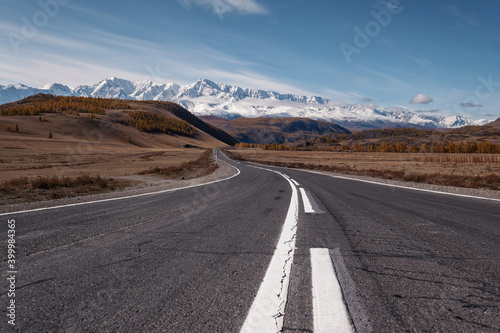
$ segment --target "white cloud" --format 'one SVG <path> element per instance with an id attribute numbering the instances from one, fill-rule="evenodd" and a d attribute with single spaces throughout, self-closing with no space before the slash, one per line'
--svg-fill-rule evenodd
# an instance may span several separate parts
<path id="1" fill-rule="evenodd" d="M 413 97 L 413 99 L 409 102 L 412 104 L 428 104 L 433 102 L 433 98 L 423 94 L 418 94 L 417 96 Z"/>
<path id="2" fill-rule="evenodd" d="M 194 5 L 192 4 L 211 8 L 215 14 L 217 14 L 221 19 L 227 13 L 236 12 L 240 14 L 268 14 L 268 9 L 254 0 L 176 0 L 186 8 L 189 9 Z"/>

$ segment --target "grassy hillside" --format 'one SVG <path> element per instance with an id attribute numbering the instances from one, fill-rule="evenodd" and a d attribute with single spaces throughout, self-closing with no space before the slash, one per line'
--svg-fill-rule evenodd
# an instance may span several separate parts
<path id="1" fill-rule="evenodd" d="M 313 120 L 306 118 L 273 118 L 269 117 L 249 118 L 239 118 L 230 120 L 212 116 L 203 116 L 202 119 L 211 124 L 224 130 L 240 141 L 246 143 L 267 144 L 271 144 L 275 143 L 280 144 L 299 140 L 312 137 L 317 137 L 328 134 L 336 133 L 349 134 L 349 130 L 330 122 Z"/>
<path id="2" fill-rule="evenodd" d="M 98 98 L 78 97 L 65 97 L 42 94 L 38 94 L 16 102 L 0 105 L 0 125 L 2 130 L 0 135 L 9 133 L 5 140 L 37 140 L 44 139 L 76 141 L 83 140 L 112 142 L 116 144 L 133 144 L 140 147 L 178 147 L 187 146 L 210 147 L 222 147 L 226 145 L 233 145 L 238 142 L 225 132 L 206 123 L 175 103 L 119 100 Z"/>
<path id="3" fill-rule="evenodd" d="M 212 149 L 192 149 L 197 148 L 219 148 L 228 147 L 228 143 L 237 142 L 226 133 L 203 122 L 184 109 L 172 103 L 153 103 L 111 99 L 72 97 L 58 97 L 42 94 L 0 106 L 0 204 L 25 202 L 113 191 L 139 182 L 146 186 L 157 183 L 152 174 L 171 179 L 189 179 L 213 172 L 217 167 L 214 162 Z"/>
<path id="4" fill-rule="evenodd" d="M 194 126 L 222 142 L 232 146 L 239 142 L 239 141 L 219 127 L 209 123 L 202 120 L 201 117 L 197 117 L 187 110 L 181 106 L 175 103 L 171 102 L 148 101 L 144 103 L 152 104 L 158 106 L 163 109 L 173 114 L 178 118 L 183 120 Z"/>

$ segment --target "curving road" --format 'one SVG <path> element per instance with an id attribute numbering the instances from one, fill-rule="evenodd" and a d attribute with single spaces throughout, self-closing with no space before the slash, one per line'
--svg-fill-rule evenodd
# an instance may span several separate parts
<path id="1" fill-rule="evenodd" d="M 3 287 L 0 291 L 3 316 L 1 331 L 40 332 L 275 332 L 280 330 L 287 332 L 500 332 L 500 202 L 421 191 L 340 178 L 310 172 L 259 166 L 231 161 L 220 154 L 220 158 L 235 166 L 239 173 L 232 178 L 210 184 L 149 195 L 38 211 L 3 214 L 1 248 L 7 253 L 7 220 L 15 218 L 17 255 L 16 296 L 16 326 L 8 325 L 8 265 L 4 254 L 0 270 Z"/>

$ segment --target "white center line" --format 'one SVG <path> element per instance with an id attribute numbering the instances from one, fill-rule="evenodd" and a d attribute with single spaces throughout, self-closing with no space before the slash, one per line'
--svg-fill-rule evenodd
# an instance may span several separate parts
<path id="1" fill-rule="evenodd" d="M 255 332 L 253 333 L 272 332 L 282 332 L 284 313 L 286 303 L 291 269 L 295 247 L 295 243 L 298 219 L 298 191 L 292 182 L 284 175 L 280 173 L 284 178 L 288 180 L 292 190 L 292 195 L 290 204 L 281 235 L 270 263 L 260 287 L 241 330 L 240 333 Z M 273 170 L 258 167 L 256 168 L 277 172 Z"/>
<path id="2" fill-rule="evenodd" d="M 353 329 L 351 323 L 343 298 L 341 289 L 335 273 L 328 249 L 316 248 L 310 248 L 311 257 L 312 277 L 313 310 L 314 332 L 317 333 L 329 332 L 344 333 L 352 333 Z"/>

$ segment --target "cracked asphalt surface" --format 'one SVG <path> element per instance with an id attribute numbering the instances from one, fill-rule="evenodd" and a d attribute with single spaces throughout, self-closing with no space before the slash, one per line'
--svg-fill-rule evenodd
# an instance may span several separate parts
<path id="1" fill-rule="evenodd" d="M 142 197 L 0 217 L 4 220 L 15 218 L 18 250 L 18 266 L 16 327 L 7 326 L 6 311 L 7 297 L 6 256 L 2 256 L 1 274 L 2 332 L 239 332 L 263 279 L 281 233 L 292 191 L 287 180 L 275 173 L 250 167 L 243 163 L 230 162 L 240 169 L 241 174 L 229 180 L 188 189 Z M 324 214 L 305 214 L 300 199 L 298 228 L 283 328 L 284 332 L 313 332 L 311 284 L 309 248 L 329 248 L 330 253 L 351 319 L 357 332 L 500 332 L 500 203 L 370 184 L 300 171 L 268 167 L 286 173 L 310 193 Z M 2 223 L 1 248 L 6 250 L 6 223 Z"/>

